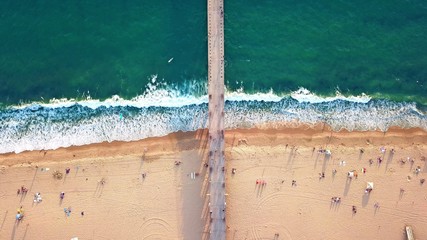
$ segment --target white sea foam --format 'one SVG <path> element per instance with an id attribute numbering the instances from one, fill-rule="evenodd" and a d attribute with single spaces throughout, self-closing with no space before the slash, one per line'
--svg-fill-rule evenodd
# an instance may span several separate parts
<path id="1" fill-rule="evenodd" d="M 236 91 L 232 91 L 226 90 L 225 93 L 225 100 L 230 101 L 257 101 L 274 102 L 278 102 L 284 97 L 281 97 L 273 92 L 273 90 L 271 90 L 265 93 L 259 92 L 261 93 L 257 93 L 249 94 L 244 92 L 243 89 L 239 89 Z"/>
<path id="2" fill-rule="evenodd" d="M 114 108 L 92 109 L 81 106 L 73 106 L 75 107 L 64 109 L 40 109 L 36 112 L 27 110 L 10 112 L 5 116 L 0 119 L 1 123 L 0 134 L 0 153 L 11 152 L 21 152 L 27 150 L 54 149 L 61 147 L 66 147 L 74 145 L 83 145 L 92 143 L 118 141 L 131 141 L 156 136 L 162 136 L 172 132 L 180 131 L 189 131 L 205 127 L 206 125 L 206 113 L 200 108 L 170 108 L 164 109 L 160 108 L 152 109 L 148 108 L 138 109 L 129 109 L 125 107 Z"/>
<path id="3" fill-rule="evenodd" d="M 207 106 L 206 85 L 189 84 L 183 87 L 169 86 L 157 81 L 157 77 L 153 76 L 145 92 L 141 95 L 129 100 L 117 96 L 101 101 L 87 97 L 83 100 L 63 99 L 54 99 L 47 103 L 36 103 L 28 105 L 0 110 L 0 153 L 13 152 L 20 152 L 28 150 L 55 149 L 61 147 L 103 142 L 137 140 L 149 137 L 160 136 L 179 131 L 190 131 L 207 127 Z M 297 122 L 311 124 L 322 122 L 329 124 L 334 130 L 346 129 L 351 130 L 373 130 L 377 129 L 385 131 L 392 126 L 398 126 L 406 128 L 419 127 L 427 130 L 427 116 L 417 108 L 416 103 L 396 102 L 385 100 L 372 100 L 368 96 L 346 97 L 339 94 L 334 97 L 322 98 L 302 88 L 286 96 L 279 96 L 271 91 L 266 93 L 248 94 L 242 90 L 236 91 L 226 91 L 225 98 L 225 125 L 226 129 L 241 128 L 247 128 L 265 125 L 274 126 L 286 123 L 293 123 Z M 194 95 L 188 95 L 187 92 L 198 92 Z"/>
<path id="4" fill-rule="evenodd" d="M 84 100 L 69 99 L 65 98 L 59 99 L 51 99 L 48 103 L 36 102 L 11 107 L 15 109 L 36 108 L 40 107 L 49 108 L 55 108 L 70 107 L 76 104 L 94 109 L 101 107 L 109 107 L 130 106 L 139 108 L 150 107 L 180 107 L 190 105 L 198 105 L 208 102 L 207 87 L 197 83 L 190 83 L 185 87 L 189 90 L 183 91 L 171 86 L 157 82 L 157 76 L 153 75 L 151 83 L 148 84 L 144 93 L 131 99 L 125 99 L 117 95 L 104 100 L 92 99 L 88 94 Z M 289 94 L 291 97 L 302 103 L 304 102 L 315 103 L 329 102 L 337 100 L 343 100 L 353 102 L 368 103 L 372 98 L 364 94 L 357 96 L 344 96 L 337 91 L 335 96 L 327 97 L 322 97 L 315 94 L 304 88 L 301 88 Z M 285 94 L 281 95 L 276 94 L 271 90 L 267 92 L 249 93 L 245 93 L 242 88 L 235 91 L 225 90 L 225 101 L 252 101 L 279 102 L 283 97 L 290 96 Z M 200 94 L 196 95 L 187 94 L 192 91 L 196 88 Z"/>
<path id="5" fill-rule="evenodd" d="M 167 85 L 163 82 L 159 82 L 157 79 L 157 75 L 153 75 L 145 90 L 143 94 L 137 96 L 131 99 L 125 99 L 117 95 L 111 97 L 102 101 L 97 99 L 92 99 L 88 93 L 85 99 L 81 100 L 63 98 L 61 99 L 51 99 L 48 103 L 36 102 L 11 107 L 16 109 L 33 108 L 43 107 L 48 108 L 55 108 L 70 107 L 76 105 L 76 104 L 94 109 L 101 107 L 109 107 L 130 106 L 140 108 L 157 106 L 155 107 L 181 107 L 187 105 L 207 103 L 208 99 L 207 94 L 197 95 L 188 94 L 188 92 L 195 92 L 192 90 L 202 91 L 202 94 L 206 92 L 206 87 L 199 83 L 195 82 L 190 82 L 185 86 L 180 88 L 188 88 L 187 91 L 178 90 L 176 87 Z"/>
<path id="6" fill-rule="evenodd" d="M 178 131 L 190 131 L 207 127 L 207 103 L 203 104 L 175 107 L 148 107 L 138 108 L 131 106 L 123 106 L 90 108 L 86 106 L 76 105 L 65 108 L 11 109 L 0 112 L 0 153 L 47 149 L 102 142 L 138 140 L 149 137 L 166 135 Z M 297 122 L 312 124 L 324 121 L 336 130 L 344 129 L 353 130 L 380 130 L 385 131 L 392 126 L 398 126 L 406 128 L 415 127 L 427 129 L 427 116 L 417 111 L 415 103 L 399 103 L 386 100 L 373 100 L 367 103 L 353 102 L 338 100 L 329 102 L 315 103 L 300 102 L 289 97 L 277 102 L 267 101 L 227 101 L 225 107 L 225 125 L 226 129 L 239 128 L 248 128 L 267 124 L 272 127 L 276 124 Z"/>
<path id="7" fill-rule="evenodd" d="M 291 93 L 291 97 L 299 101 L 300 102 L 306 102 L 315 103 L 328 102 L 336 100 L 344 100 L 352 102 L 357 102 L 366 103 L 370 101 L 371 97 L 365 94 L 362 94 L 358 96 L 345 96 L 341 94 L 338 90 L 336 91 L 335 96 L 323 97 L 317 95 L 302 87 L 299 88 L 299 89 Z"/>

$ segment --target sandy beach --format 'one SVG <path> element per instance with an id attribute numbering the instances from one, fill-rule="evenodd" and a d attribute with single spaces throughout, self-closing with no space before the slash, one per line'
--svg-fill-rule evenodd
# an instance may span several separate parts
<path id="1" fill-rule="evenodd" d="M 427 133 L 420 129 L 390 129 L 387 133 L 372 131 L 366 132 L 331 131 L 326 127 L 320 125 L 314 128 L 302 127 L 275 129 L 264 126 L 254 129 L 225 131 L 227 208 L 226 213 L 227 239 L 405 239 L 404 226 L 412 225 L 416 239 L 427 239 L 427 183 L 421 184 L 420 180 L 427 177 Z M 0 239 L 70 239 L 75 236 L 81 239 L 207 239 L 209 219 L 207 196 L 208 190 L 207 171 L 207 130 L 199 130 L 194 132 L 174 133 L 164 137 L 150 138 L 134 142 L 122 142 L 104 143 L 45 151 L 37 151 L 0 155 Z M 16 211 L 22 206 L 25 217 L 19 222 L 15 220 Z M 364 192 L 368 182 L 374 182 L 374 189 L 368 194 Z M 359 176 L 348 179 L 348 171 L 356 170 Z M 39 193 L 43 201 L 33 202 L 35 193 Z M 55 170 L 63 174 L 60 180 L 53 177 Z M 22 186 L 28 189 L 28 193 L 16 192 Z M 331 197 L 340 197 L 340 202 L 332 202 Z M 60 200 L 60 192 L 65 192 L 64 198 Z M 322 150 L 331 151 L 330 155 Z M 351 210 L 355 205 L 356 213 Z M 71 171 L 66 174 L 66 167 Z"/>

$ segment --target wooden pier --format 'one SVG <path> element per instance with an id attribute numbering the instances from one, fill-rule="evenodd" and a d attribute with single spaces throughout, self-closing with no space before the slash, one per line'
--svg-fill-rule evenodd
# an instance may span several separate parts
<path id="1" fill-rule="evenodd" d="M 223 0 L 208 0 L 208 73 L 209 115 L 209 169 L 210 173 L 209 178 L 210 182 L 209 199 L 210 223 L 209 231 L 211 240 L 226 240 L 226 217 L 225 180 L 225 174 L 224 135 L 224 15 Z"/>

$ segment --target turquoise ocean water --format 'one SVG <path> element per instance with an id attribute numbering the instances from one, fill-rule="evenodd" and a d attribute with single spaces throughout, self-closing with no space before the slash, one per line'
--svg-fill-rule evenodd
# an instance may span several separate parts
<path id="1" fill-rule="evenodd" d="M 120 0 L 102 1 L 97 0 L 65 2 L 40 0 L 9 1 L 0 1 L 0 152 L 16 152 L 35 149 L 49 149 L 66 146 L 118 140 L 127 141 L 162 135 L 179 130 L 188 131 L 206 126 L 207 30 L 206 1 L 189 0 L 184 2 L 167 0 L 149 1 Z M 297 121 L 307 123 L 326 122 L 336 129 L 362 130 L 379 129 L 384 131 L 393 126 L 427 128 L 427 2 L 421 0 L 405 1 L 392 0 L 371 2 L 361 1 L 330 1 L 226 0 L 225 4 L 226 124 L 227 128 L 246 127 Z"/>

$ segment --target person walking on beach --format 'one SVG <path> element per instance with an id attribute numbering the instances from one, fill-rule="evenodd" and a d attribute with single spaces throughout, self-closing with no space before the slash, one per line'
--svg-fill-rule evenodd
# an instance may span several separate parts
<path id="1" fill-rule="evenodd" d="M 296 180 L 292 180 L 292 186 L 296 186 L 297 184 L 296 185 Z"/>
<path id="2" fill-rule="evenodd" d="M 22 184 L 20 191 L 22 194 L 26 194 L 28 191 L 28 189 L 23 185 Z"/>

